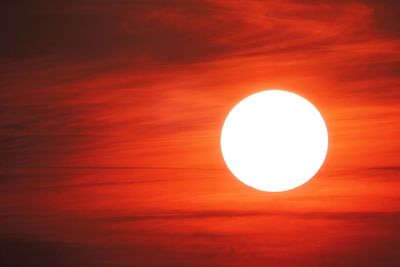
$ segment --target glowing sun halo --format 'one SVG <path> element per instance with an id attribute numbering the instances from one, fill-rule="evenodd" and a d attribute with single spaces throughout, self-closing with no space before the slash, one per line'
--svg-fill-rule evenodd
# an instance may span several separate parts
<path id="1" fill-rule="evenodd" d="M 318 171 L 325 159 L 328 147 L 328 132 L 324 121 L 320 113 L 309 101 L 291 92 L 280 90 L 266 90 L 251 95 L 241 101 L 230 111 L 223 125 L 221 136 L 221 148 L 223 157 L 229 169 L 240 181 L 249 186 L 263 191 L 278 192 L 293 189 L 309 181 Z"/>

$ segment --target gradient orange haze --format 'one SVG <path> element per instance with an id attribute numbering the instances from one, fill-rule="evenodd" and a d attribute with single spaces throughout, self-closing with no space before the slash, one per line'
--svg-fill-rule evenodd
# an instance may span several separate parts
<path id="1" fill-rule="evenodd" d="M 0 154 L 0 252 L 0 266 L 263 266 L 296 267 L 307 266 L 392 267 L 400 265 L 400 198 L 400 157 L 399 22 L 399 2 L 390 0 L 330 1 L 299 0 L 243 1 L 126 0 L 40 1 L 6 1 L 0 17 L 3 40 L 0 45 Z M 329 131 L 328 156 L 320 172 L 308 183 L 294 190 L 281 193 L 265 193 L 242 185 L 227 169 L 220 153 L 220 131 L 226 115 L 239 100 L 258 91 L 272 88 L 289 90 L 307 98 L 322 112 Z"/>

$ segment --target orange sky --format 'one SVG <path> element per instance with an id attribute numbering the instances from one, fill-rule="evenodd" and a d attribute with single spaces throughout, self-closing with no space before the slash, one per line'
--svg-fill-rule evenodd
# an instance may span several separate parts
<path id="1" fill-rule="evenodd" d="M 281 267 L 324 266 L 400 266 L 400 230 L 399 136 L 400 132 L 399 23 L 399 3 L 393 0 L 328 1 L 300 0 L 242 1 L 152 0 L 40 1 L 8 1 L 2 9 L 0 19 L 4 42 L 0 43 L 0 127 L 1 131 L 0 218 L 0 247 L 5 253 L 0 258 L 1 266 L 277 266 Z M 255 92 L 271 88 L 287 89 L 306 97 L 320 110 L 327 124 L 330 142 L 327 158 L 320 172 L 308 183 L 294 190 L 281 193 L 265 193 L 242 185 L 226 168 L 219 149 L 220 130 L 226 115 L 239 100 Z"/>

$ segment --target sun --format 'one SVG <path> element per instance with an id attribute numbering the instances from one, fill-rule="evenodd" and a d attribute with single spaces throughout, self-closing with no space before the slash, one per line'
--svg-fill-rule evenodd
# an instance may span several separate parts
<path id="1" fill-rule="evenodd" d="M 221 134 L 221 148 L 223 157 L 229 169 L 235 177 L 245 184 L 256 189 L 271 192 L 277 192 L 286 191 L 297 187 L 309 181 L 318 171 L 324 162 L 328 148 L 328 131 L 322 115 L 308 100 L 296 94 L 282 90 L 265 90 L 249 96 L 238 103 L 229 113 L 224 123 Z"/>

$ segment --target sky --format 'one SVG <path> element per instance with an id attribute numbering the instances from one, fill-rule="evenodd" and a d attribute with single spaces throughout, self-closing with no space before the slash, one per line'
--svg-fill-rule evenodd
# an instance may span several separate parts
<path id="1" fill-rule="evenodd" d="M 300 267 L 306 266 L 393 267 L 400 265 L 400 140 L 400 56 L 399 1 L 357 0 L 352 1 L 304 0 L 229 1 L 217 0 L 125 0 L 37 1 L 5 0 L 0 11 L 0 139 L 0 266 L 118 267 L 139 266 L 237 266 Z M 327 157 L 320 171 L 311 181 L 296 189 L 280 193 L 261 192 L 241 184 L 227 169 L 220 152 L 220 133 L 226 115 L 238 101 L 253 93 L 274 88 L 289 90 L 305 97 L 317 107 L 325 119 L 329 134 L 329 147 Z"/>

